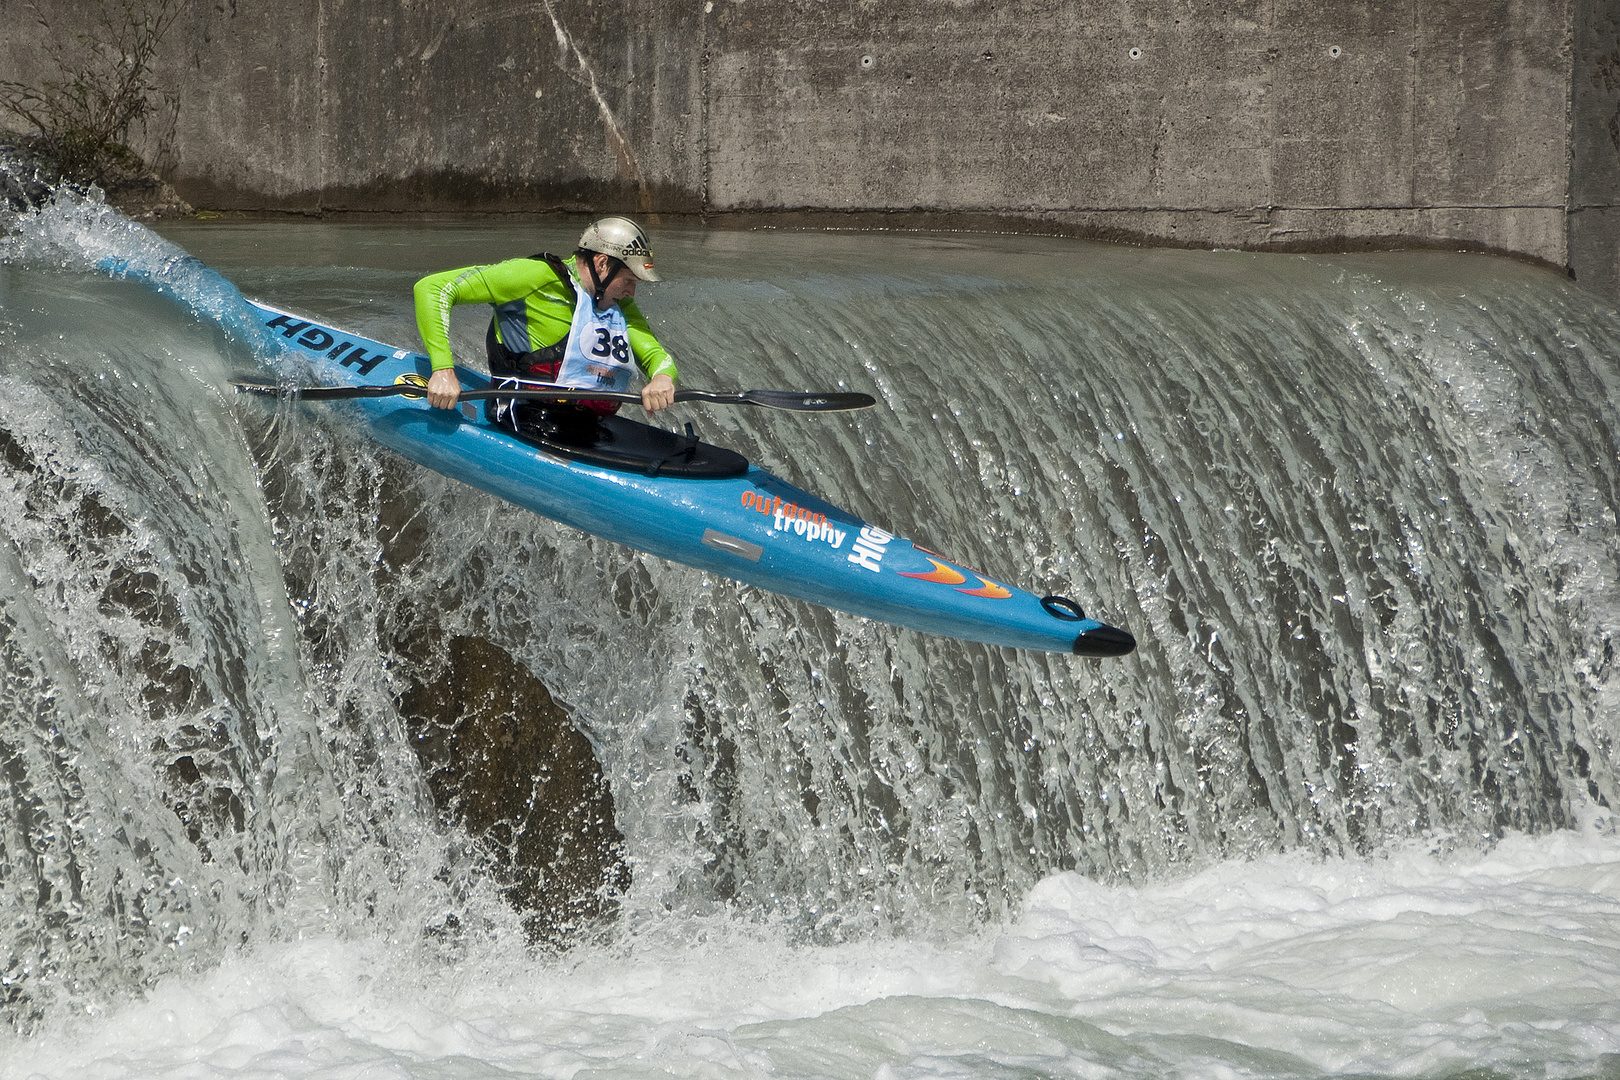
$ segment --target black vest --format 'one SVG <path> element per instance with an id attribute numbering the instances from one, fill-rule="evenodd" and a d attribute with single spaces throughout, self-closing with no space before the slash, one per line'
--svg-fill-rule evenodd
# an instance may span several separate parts
<path id="1" fill-rule="evenodd" d="M 486 351 L 491 376 L 538 378 L 547 382 L 555 379 L 566 349 L 568 334 L 552 345 L 525 352 L 514 352 L 497 339 L 495 323 L 493 319 L 486 334 Z M 567 292 L 571 311 L 577 303 L 577 290 L 571 273 L 562 259 L 547 251 L 529 257 L 547 263 L 554 271 Z"/>

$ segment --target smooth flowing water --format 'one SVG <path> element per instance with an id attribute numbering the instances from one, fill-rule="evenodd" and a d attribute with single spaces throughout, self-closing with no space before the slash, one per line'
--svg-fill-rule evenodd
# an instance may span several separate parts
<path id="1" fill-rule="evenodd" d="M 1334 257 L 1147 251 L 1040 238 L 654 230 L 662 283 L 639 299 L 694 388 L 846 387 L 879 397 L 866 413 L 805 416 L 716 407 L 683 409 L 705 435 L 884 527 L 1037 592 L 1064 592 L 1139 638 L 1135 655 L 1104 663 L 930 638 L 784 599 L 579 534 L 388 456 L 332 408 L 237 400 L 233 377 L 296 374 L 202 261 L 250 296 L 413 348 L 412 281 L 435 269 L 571 247 L 577 225 L 200 221 L 151 230 L 65 196 L 42 212 L 8 217 L 0 246 L 0 924 L 5 1077 L 1036 1077 L 1594 1076 L 1620 1073 L 1620 840 L 1613 815 L 1620 708 L 1613 642 L 1620 615 L 1620 317 L 1613 304 L 1543 270 L 1489 257 L 1434 254 Z M 485 636 L 545 680 L 593 742 L 611 783 L 635 882 L 613 927 L 564 953 L 532 949 L 461 839 L 436 817 L 398 712 L 413 628 L 429 617 L 445 632 Z M 458 355 L 479 362 L 485 313 L 460 311 Z M 122 276 L 127 266 L 162 278 L 160 293 Z"/>

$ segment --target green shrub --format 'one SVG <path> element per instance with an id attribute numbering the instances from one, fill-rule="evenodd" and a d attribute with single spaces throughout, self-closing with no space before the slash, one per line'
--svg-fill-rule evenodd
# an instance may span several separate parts
<path id="1" fill-rule="evenodd" d="M 145 163 L 126 145 L 132 128 L 166 106 L 173 108 L 174 97 L 157 83 L 151 64 L 161 40 L 190 0 L 99 0 L 74 6 L 95 14 L 94 26 L 65 38 L 58 34 L 37 3 L 31 2 L 38 24 L 44 28 L 57 77 L 41 81 L 37 86 L 0 79 L 0 108 L 22 119 L 33 128 L 31 146 L 54 164 L 65 180 L 102 185 L 145 170 Z"/>

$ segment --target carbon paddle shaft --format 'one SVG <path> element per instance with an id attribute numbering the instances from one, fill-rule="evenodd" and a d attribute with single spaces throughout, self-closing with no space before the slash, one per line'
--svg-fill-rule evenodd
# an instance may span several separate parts
<path id="1" fill-rule="evenodd" d="M 875 406 L 875 398 L 864 393 L 844 392 L 827 393 L 774 390 L 751 390 L 728 394 L 697 390 L 678 390 L 673 397 L 676 402 L 694 401 L 730 405 L 751 405 L 789 411 L 849 411 Z M 426 397 L 424 388 L 410 384 L 304 387 L 289 388 L 268 384 L 236 383 L 237 391 L 265 395 L 296 397 L 312 401 L 401 396 L 412 398 Z M 496 398 L 527 400 L 608 400 L 639 404 L 641 395 L 633 393 L 560 387 L 533 388 L 463 390 L 460 400 L 476 400 Z"/>

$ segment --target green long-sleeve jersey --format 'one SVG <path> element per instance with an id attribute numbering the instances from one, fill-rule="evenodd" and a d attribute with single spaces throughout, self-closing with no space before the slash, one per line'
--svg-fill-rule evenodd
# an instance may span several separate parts
<path id="1" fill-rule="evenodd" d="M 487 303 L 493 305 L 496 338 L 511 352 L 522 353 L 551 346 L 569 335 L 574 309 L 570 291 L 544 259 L 516 258 L 493 264 L 445 271 L 422 278 L 413 288 L 419 334 L 435 371 L 454 366 L 448 333 L 451 307 L 463 303 Z M 678 378 L 676 364 L 654 335 L 632 298 L 618 302 L 626 320 L 631 349 L 642 372 L 649 379 L 661 374 Z M 575 257 L 564 260 L 570 274 L 574 273 Z M 575 277 L 574 288 L 583 288 Z"/>

